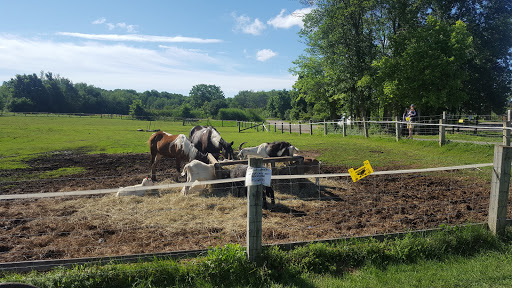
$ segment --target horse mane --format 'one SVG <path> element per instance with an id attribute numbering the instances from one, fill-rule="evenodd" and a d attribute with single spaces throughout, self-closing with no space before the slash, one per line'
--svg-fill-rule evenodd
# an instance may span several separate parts
<path id="1" fill-rule="evenodd" d="M 226 145 L 226 141 L 222 138 L 220 134 L 215 128 L 210 126 L 210 127 L 207 128 L 210 130 L 210 135 L 209 135 L 213 145 L 214 145 L 218 148 L 223 147 Z"/>

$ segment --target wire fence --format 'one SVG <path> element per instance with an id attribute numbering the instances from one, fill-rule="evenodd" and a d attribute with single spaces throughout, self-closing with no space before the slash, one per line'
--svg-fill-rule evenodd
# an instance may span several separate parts
<path id="1" fill-rule="evenodd" d="M 419 140 L 438 140 L 441 133 L 443 133 L 446 141 L 476 142 L 497 144 L 503 141 L 504 131 L 511 129 L 509 122 L 484 122 L 474 123 L 459 121 L 449 121 L 445 120 L 441 125 L 438 118 L 437 121 L 429 120 L 410 122 L 397 120 L 391 121 L 384 120 L 350 121 L 332 121 L 318 122 L 294 123 L 279 121 L 271 121 L 264 123 L 242 122 L 239 125 L 239 131 L 242 132 L 248 129 L 264 132 L 268 132 L 285 134 L 297 133 L 307 135 L 321 135 L 336 134 L 344 136 L 364 136 L 368 137 L 377 136 L 404 138 L 409 138 Z M 440 126 L 445 129 L 441 132 Z"/>
<path id="2" fill-rule="evenodd" d="M 137 188 L 147 190 L 145 196 L 114 197 L 117 189 L 85 190 L 49 193 L 0 195 L 0 262 L 9 262 L 139 254 L 195 250 L 231 243 L 244 244 L 246 240 L 247 204 L 244 189 L 239 189 L 243 178 L 209 181 L 209 188 L 202 190 L 199 184 L 186 197 L 179 192 L 184 184 L 166 180 L 155 186 Z M 442 224 L 485 223 L 489 208 L 490 164 L 398 171 L 378 171 L 354 183 L 348 173 L 333 173 L 332 167 L 301 167 L 313 175 L 290 175 L 298 167 L 278 166 L 273 169 L 272 187 L 275 191 L 275 205 L 270 204 L 263 214 L 263 244 L 273 244 L 372 235 L 435 228 Z M 35 185 L 39 181 L 63 181 L 56 179 L 31 180 Z M 139 174 L 132 174 L 132 178 L 141 179 Z"/>

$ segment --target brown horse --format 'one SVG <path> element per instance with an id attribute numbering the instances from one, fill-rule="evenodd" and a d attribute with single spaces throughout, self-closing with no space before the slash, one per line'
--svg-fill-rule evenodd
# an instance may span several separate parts
<path id="1" fill-rule="evenodd" d="M 184 134 L 173 135 L 160 131 L 153 134 L 148 141 L 148 146 L 149 144 L 151 155 L 151 177 L 153 181 L 156 181 L 155 167 L 157 162 L 163 157 L 176 159 L 176 169 L 179 175 L 182 163 L 189 162 L 195 159 L 208 164 L 209 163 L 207 155 L 197 150 Z"/>

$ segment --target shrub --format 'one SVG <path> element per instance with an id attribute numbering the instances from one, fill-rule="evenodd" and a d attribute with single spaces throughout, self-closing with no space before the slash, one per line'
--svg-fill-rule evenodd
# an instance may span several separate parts
<path id="1" fill-rule="evenodd" d="M 218 117 L 221 120 L 234 120 L 245 121 L 249 121 L 249 117 L 248 116 L 245 112 L 244 110 L 235 108 L 223 108 L 219 110 Z"/>

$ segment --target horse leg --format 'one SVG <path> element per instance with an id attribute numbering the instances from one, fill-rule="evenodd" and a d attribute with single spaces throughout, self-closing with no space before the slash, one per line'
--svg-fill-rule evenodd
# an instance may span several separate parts
<path id="1" fill-rule="evenodd" d="M 268 205 L 266 199 L 266 186 L 265 189 L 264 187 L 265 191 L 262 191 L 262 202 L 263 200 L 262 207 L 264 209 L 268 209 Z"/>
<path id="2" fill-rule="evenodd" d="M 274 192 L 275 191 L 271 188 L 273 187 L 265 187 L 265 191 L 262 193 L 263 197 L 263 208 L 266 209 L 268 208 L 266 198 L 267 196 L 270 197 L 272 205 L 275 205 Z"/>
<path id="3" fill-rule="evenodd" d="M 181 170 L 181 159 L 178 157 L 174 159 L 176 159 L 176 169 L 177 173 L 174 179 L 175 182 L 178 182 Z M 188 188 L 187 191 L 188 193 Z"/>
<path id="4" fill-rule="evenodd" d="M 235 185 L 237 189 L 237 192 L 236 197 L 239 198 L 241 193 L 241 190 L 244 189 L 245 189 L 245 195 L 247 192 L 247 188 L 243 186 L 244 185 L 238 182 L 236 182 Z"/>
<path id="5" fill-rule="evenodd" d="M 161 156 L 162 155 L 158 154 L 155 156 L 152 155 L 151 160 L 151 177 L 152 181 L 157 181 L 156 176 L 156 171 L 155 173 L 156 168 L 156 164 L 157 164 L 161 157 Z"/>
<path id="6" fill-rule="evenodd" d="M 271 199 L 271 204 L 274 205 L 275 205 L 275 195 L 274 191 L 272 187 L 267 187 L 268 198 L 269 196 Z"/>

